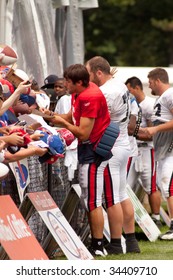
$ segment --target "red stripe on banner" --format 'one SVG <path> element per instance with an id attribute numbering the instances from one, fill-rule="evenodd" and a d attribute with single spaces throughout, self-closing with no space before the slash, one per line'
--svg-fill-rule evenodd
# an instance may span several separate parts
<path id="1" fill-rule="evenodd" d="M 17 161 L 17 166 L 18 164 L 19 171 L 21 175 L 23 183 L 26 183 L 26 179 L 23 171 L 21 165 L 19 161 Z"/>

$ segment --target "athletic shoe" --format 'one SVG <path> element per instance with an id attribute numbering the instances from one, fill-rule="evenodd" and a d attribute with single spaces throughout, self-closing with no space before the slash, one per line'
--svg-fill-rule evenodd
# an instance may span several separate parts
<path id="1" fill-rule="evenodd" d="M 126 240 L 126 253 L 140 253 L 140 249 L 138 243 L 139 242 L 135 239 L 129 239 L 131 240 Z"/>
<path id="2" fill-rule="evenodd" d="M 97 256 L 106 257 L 108 254 L 105 248 L 103 248 L 103 251 L 101 250 L 96 249 L 92 247 L 89 247 L 88 249 L 90 253 L 94 256 Z"/>
<path id="3" fill-rule="evenodd" d="M 170 230 L 165 233 L 160 235 L 159 238 L 159 239 L 164 240 L 173 240 L 173 230 Z"/>
<path id="4" fill-rule="evenodd" d="M 161 228 L 163 226 L 161 220 L 157 220 L 156 218 L 152 217 L 151 217 L 153 221 L 157 226 L 159 228 Z"/>
<path id="5" fill-rule="evenodd" d="M 108 254 L 108 255 L 117 254 L 123 254 L 123 252 L 121 244 L 120 245 L 112 243 L 109 243 L 109 244 L 105 246 L 106 250 Z"/>

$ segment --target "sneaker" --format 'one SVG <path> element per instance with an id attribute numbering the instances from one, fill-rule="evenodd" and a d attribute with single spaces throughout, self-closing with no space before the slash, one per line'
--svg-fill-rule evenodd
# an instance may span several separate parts
<path id="1" fill-rule="evenodd" d="M 173 240 L 173 230 L 170 230 L 165 233 L 160 235 L 159 238 L 159 239 L 164 240 Z"/>
<path id="2" fill-rule="evenodd" d="M 157 220 L 156 218 L 152 217 L 153 222 L 157 225 L 158 228 L 161 228 L 163 226 L 161 220 Z"/>
<path id="3" fill-rule="evenodd" d="M 106 250 L 109 255 L 116 254 L 123 254 L 122 246 L 120 245 L 109 243 L 109 244 L 105 246 Z"/>
<path id="4" fill-rule="evenodd" d="M 138 243 L 139 242 L 135 239 L 131 239 L 133 240 L 126 240 L 126 253 L 140 253 L 140 249 Z"/>
<path id="5" fill-rule="evenodd" d="M 94 249 L 93 247 L 89 247 L 88 249 L 90 253 L 94 256 L 97 256 L 106 257 L 108 254 L 105 248 L 104 247 L 102 252 L 102 250 Z"/>

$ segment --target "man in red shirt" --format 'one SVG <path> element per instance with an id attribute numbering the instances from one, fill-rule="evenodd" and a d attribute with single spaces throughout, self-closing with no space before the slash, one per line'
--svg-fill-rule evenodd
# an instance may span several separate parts
<path id="1" fill-rule="evenodd" d="M 82 191 L 81 199 L 87 211 L 91 231 L 92 239 L 90 251 L 94 255 L 105 256 L 107 253 L 103 246 L 103 236 L 104 220 L 102 210 L 102 197 L 104 186 L 104 170 L 108 163 L 108 159 L 112 156 L 110 147 L 110 151 L 106 157 L 98 155 L 95 149 L 103 135 L 105 135 L 110 126 L 110 118 L 106 101 L 104 96 L 96 84 L 89 82 L 89 74 L 85 66 L 81 64 L 74 64 L 67 68 L 64 73 L 65 85 L 72 96 L 72 103 L 71 110 L 66 114 L 59 115 L 53 112 L 54 117 L 51 121 L 52 123 L 57 124 L 71 131 L 78 139 L 78 150 L 79 172 L 79 181 Z M 51 112 L 43 109 L 43 113 L 51 114 Z M 105 146 L 109 146 L 109 133 L 108 134 L 108 140 Z M 114 134 L 114 141 L 110 146 L 113 145 L 117 137 Z"/>

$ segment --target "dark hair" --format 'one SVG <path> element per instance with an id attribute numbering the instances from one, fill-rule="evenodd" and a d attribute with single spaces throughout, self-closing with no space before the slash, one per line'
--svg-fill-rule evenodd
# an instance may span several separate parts
<path id="1" fill-rule="evenodd" d="M 92 58 L 86 62 L 86 66 L 88 64 L 90 67 L 91 72 L 95 73 L 99 70 L 100 70 L 104 73 L 106 74 L 110 74 L 110 65 L 108 61 L 104 58 L 100 56 L 96 56 Z"/>
<path id="2" fill-rule="evenodd" d="M 66 68 L 63 75 L 66 80 L 70 79 L 73 83 L 74 84 L 78 82 L 78 81 L 82 81 L 82 85 L 85 87 L 87 87 L 89 84 L 89 74 L 86 67 L 84 65 L 80 64 L 73 64 Z"/>
<path id="3" fill-rule="evenodd" d="M 143 90 L 143 86 L 141 80 L 138 78 L 134 76 L 129 78 L 128 78 L 125 83 L 126 85 L 129 84 L 130 84 L 131 87 L 134 88 L 137 86 L 139 86 L 140 89 Z"/>
<path id="4" fill-rule="evenodd" d="M 149 72 L 147 77 L 153 80 L 155 80 L 159 79 L 162 83 L 167 84 L 169 83 L 169 79 L 168 74 L 166 70 L 162 68 L 156 68 L 154 69 Z"/>

